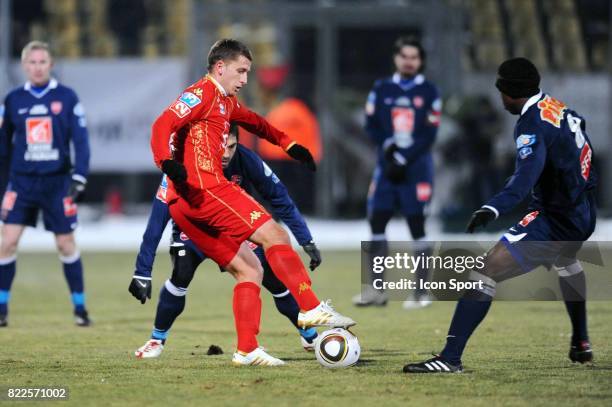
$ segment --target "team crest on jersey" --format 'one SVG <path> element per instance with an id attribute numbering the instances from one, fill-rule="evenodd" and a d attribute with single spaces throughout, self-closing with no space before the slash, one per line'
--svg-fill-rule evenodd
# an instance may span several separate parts
<path id="1" fill-rule="evenodd" d="M 231 182 L 238 185 L 241 185 L 242 181 L 242 176 L 238 174 L 233 174 L 231 178 Z"/>
<path id="2" fill-rule="evenodd" d="M 177 117 L 182 118 L 186 117 L 190 112 L 191 114 L 191 110 L 188 105 L 181 100 L 179 98 L 169 109 L 175 113 Z"/>
<path id="3" fill-rule="evenodd" d="M 534 220 L 535 220 L 539 213 L 539 211 L 533 211 L 525 216 L 519 223 L 522 227 L 525 227 Z"/>
<path id="4" fill-rule="evenodd" d="M 223 103 L 219 103 L 219 110 L 221 115 L 225 115 L 226 113 L 226 109 L 224 104 Z"/>
<path id="5" fill-rule="evenodd" d="M 564 103 L 558 100 L 547 95 L 546 97 L 537 103 L 537 106 L 540 110 L 540 116 L 541 120 L 545 121 L 553 125 L 558 128 L 560 128 L 560 123 L 563 118 L 563 114 L 567 107 Z"/>
<path id="6" fill-rule="evenodd" d="M 536 141 L 536 135 L 534 134 L 521 134 L 516 140 L 516 145 L 517 149 L 519 149 L 533 145 Z"/>
<path id="7" fill-rule="evenodd" d="M 251 225 L 260 218 L 263 214 L 262 212 L 258 211 L 252 211 L 250 215 L 250 221 Z"/>
<path id="8" fill-rule="evenodd" d="M 166 175 L 164 175 L 161 182 L 156 195 L 156 198 L 162 202 L 167 203 L 167 188 L 168 186 L 167 179 Z"/>
<path id="9" fill-rule="evenodd" d="M 188 241 L 189 239 L 189 237 L 183 232 L 181 232 L 179 236 L 180 240 L 183 241 Z"/>
<path id="10" fill-rule="evenodd" d="M 188 107 L 192 108 L 201 103 L 201 99 L 194 94 L 195 93 L 188 92 L 184 92 L 179 99 L 181 101 L 185 103 Z"/>
<path id="11" fill-rule="evenodd" d="M 56 115 L 60 114 L 63 108 L 63 105 L 61 101 L 52 101 L 50 105 L 51 112 Z"/>
<path id="12" fill-rule="evenodd" d="M 413 99 L 413 103 L 416 108 L 420 108 L 424 105 L 424 101 L 422 97 L 420 96 L 415 96 Z"/>

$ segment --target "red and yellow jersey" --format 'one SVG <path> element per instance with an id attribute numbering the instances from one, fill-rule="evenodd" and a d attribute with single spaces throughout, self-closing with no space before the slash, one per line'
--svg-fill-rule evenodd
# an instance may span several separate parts
<path id="1" fill-rule="evenodd" d="M 287 150 L 293 144 L 290 138 L 284 133 L 270 125 L 266 120 L 239 103 L 235 96 L 229 96 L 219 84 L 211 76 L 206 76 L 184 90 L 180 97 L 175 101 L 157 118 L 152 128 L 151 146 L 156 165 L 161 168 L 161 162 L 168 159 L 174 159 L 184 164 L 188 174 L 187 183 L 192 189 L 204 190 L 229 181 L 224 177 L 221 159 L 226 146 L 231 122 L 235 122 L 247 130 Z"/>

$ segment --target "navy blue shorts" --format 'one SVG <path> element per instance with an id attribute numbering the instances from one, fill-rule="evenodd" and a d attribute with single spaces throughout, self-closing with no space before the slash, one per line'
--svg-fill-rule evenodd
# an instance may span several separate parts
<path id="1" fill-rule="evenodd" d="M 432 177 L 424 176 L 417 180 L 410 180 L 405 183 L 399 184 L 394 184 L 385 177 L 382 170 L 379 165 L 375 170 L 368 194 L 368 216 L 377 211 L 395 211 L 397 208 L 403 216 L 418 215 L 423 215 L 426 207 L 431 201 L 433 186 Z"/>
<path id="2" fill-rule="evenodd" d="M 72 233 L 77 225 L 77 206 L 67 194 L 71 181 L 70 174 L 60 175 L 34 176 L 12 175 L 3 198 L 0 214 L 2 221 L 7 224 L 15 224 L 36 227 L 39 211 L 42 211 L 43 220 L 45 229 L 56 234 L 63 234 Z"/>
<path id="3" fill-rule="evenodd" d="M 575 259 L 578 252 L 584 243 L 594 231 L 596 219 L 595 204 L 590 198 L 585 204 L 587 211 L 581 222 L 571 222 L 570 217 L 565 215 L 549 214 L 536 210 L 529 213 L 519 222 L 508 230 L 500 240 L 506 247 L 514 258 L 521 266 L 525 273 L 543 265 L 548 268 L 554 265 L 563 265 Z M 577 223 L 582 225 L 576 227 Z"/>

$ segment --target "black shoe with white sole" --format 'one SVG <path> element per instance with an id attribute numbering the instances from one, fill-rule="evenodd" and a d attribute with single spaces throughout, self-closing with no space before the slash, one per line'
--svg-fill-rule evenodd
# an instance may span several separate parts
<path id="1" fill-rule="evenodd" d="M 430 359 L 420 363 L 408 364 L 404 366 L 403 371 L 405 373 L 460 373 L 464 370 L 461 364 L 452 364 L 442 359 L 439 355 L 435 355 L 434 357 Z"/>

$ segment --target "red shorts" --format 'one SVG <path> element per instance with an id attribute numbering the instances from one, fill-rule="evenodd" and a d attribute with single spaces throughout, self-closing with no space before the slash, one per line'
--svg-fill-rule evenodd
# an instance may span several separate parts
<path id="1" fill-rule="evenodd" d="M 191 206 L 189 202 L 180 197 L 169 205 L 170 212 L 173 219 L 183 231 L 205 255 L 212 259 L 222 267 L 227 266 L 237 253 L 242 242 L 252 235 L 256 230 L 271 218 L 266 209 L 241 188 L 233 183 L 227 182 L 202 191 L 204 198 L 200 206 Z"/>

